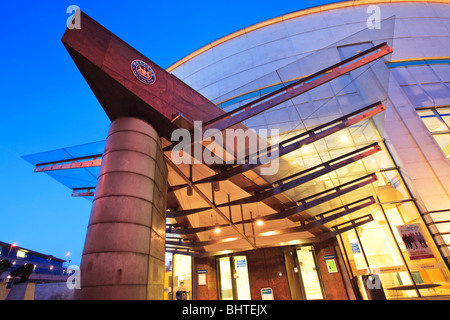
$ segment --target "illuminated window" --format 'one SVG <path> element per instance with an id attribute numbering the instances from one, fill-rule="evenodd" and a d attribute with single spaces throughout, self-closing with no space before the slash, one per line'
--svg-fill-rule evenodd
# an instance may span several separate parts
<path id="1" fill-rule="evenodd" d="M 17 253 L 17 258 L 25 258 L 26 254 L 24 251 L 18 250 Z"/>
<path id="2" fill-rule="evenodd" d="M 450 159 L 450 107 L 447 106 L 443 107 L 420 108 L 416 110 L 426 126 L 444 152 L 447 158 Z"/>

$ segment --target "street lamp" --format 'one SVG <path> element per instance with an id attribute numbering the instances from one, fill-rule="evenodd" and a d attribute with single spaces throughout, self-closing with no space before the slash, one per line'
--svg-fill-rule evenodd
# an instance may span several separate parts
<path id="1" fill-rule="evenodd" d="M 67 252 L 66 255 L 66 260 L 68 263 L 69 265 L 71 260 L 69 260 L 70 254 L 70 252 Z"/>
<path id="2" fill-rule="evenodd" d="M 12 247 L 16 247 L 18 245 L 16 243 L 12 243 L 10 246 L 10 248 L 8 252 L 7 258 L 8 258 L 11 251 Z"/>

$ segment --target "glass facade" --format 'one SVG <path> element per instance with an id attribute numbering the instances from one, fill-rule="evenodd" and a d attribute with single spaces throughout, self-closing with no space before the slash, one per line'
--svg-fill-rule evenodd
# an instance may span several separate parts
<path id="1" fill-rule="evenodd" d="M 417 133 L 420 129 L 415 120 L 418 114 L 448 159 L 450 149 L 450 67 L 448 57 L 443 56 L 448 52 L 448 32 L 440 14 L 449 8 L 445 5 L 417 3 L 381 5 L 384 17 L 395 15 L 395 31 L 388 18 L 380 34 L 370 31 L 369 39 L 386 39 L 394 48 L 394 61 L 386 61 L 387 71 L 380 65 L 354 72 L 322 86 L 246 121 L 245 125 L 256 130 L 260 128 L 279 128 L 282 140 L 348 112 L 370 100 L 372 94 L 393 107 L 397 113 L 387 112 L 385 124 L 382 116 L 343 130 L 284 156 L 287 164 L 280 175 L 291 174 L 330 160 L 371 142 L 379 142 L 383 151 L 312 180 L 285 193 L 290 199 L 299 200 L 369 173 L 376 173 L 378 180 L 374 183 L 308 209 L 307 214 L 312 217 L 368 195 L 376 197 L 376 204 L 328 224 L 328 228 L 366 214 L 372 214 L 373 221 L 337 236 L 350 276 L 355 279 L 364 298 L 369 298 L 362 282 L 362 276 L 379 273 L 384 294 L 389 299 L 449 294 L 450 277 L 444 253 L 450 238 L 448 224 L 449 203 L 438 187 L 430 188 L 441 177 L 427 176 L 424 162 L 439 159 L 439 167 L 431 168 L 440 175 L 448 175 L 448 167 L 443 156 L 429 151 L 433 142 L 428 132 Z M 257 31 L 247 32 L 245 36 L 227 37 L 226 43 L 204 51 L 193 59 L 183 63 L 175 68 L 174 73 L 227 111 L 231 110 L 291 82 L 296 78 L 309 74 L 307 68 L 318 70 L 321 62 L 326 63 L 333 55 L 343 59 L 377 43 L 369 40 L 361 33 L 349 35 L 364 28 L 357 19 L 361 7 L 356 6 L 348 9 L 321 13 L 321 17 L 314 15 L 274 22 Z M 441 234 L 443 241 L 437 240 L 436 233 Z M 394 81 L 400 90 L 390 87 Z M 319 50 L 331 44 L 333 48 Z M 389 88 L 380 84 L 390 82 Z M 342 38 L 346 39 L 337 43 L 333 42 Z M 230 65 L 237 67 L 230 72 Z M 247 61 L 239 66 L 238 61 Z"/>
<path id="2" fill-rule="evenodd" d="M 399 84 L 411 104 L 416 110 L 418 114 L 443 151 L 446 157 L 450 159 L 450 106 L 450 68 L 450 64 L 445 61 L 439 63 L 433 64 L 426 60 L 418 65 L 399 66 L 392 69 L 396 80 Z"/>
<path id="3" fill-rule="evenodd" d="M 440 107 L 418 108 L 416 110 L 419 115 L 428 129 L 442 149 L 446 157 L 450 160 L 450 107 L 446 106 Z"/>
<path id="4" fill-rule="evenodd" d="M 398 169 L 384 146 L 383 159 L 382 163 L 390 167 L 380 169 L 378 183 L 375 187 L 378 200 L 377 204 L 368 209 L 375 220 L 339 236 L 341 248 L 345 255 L 347 264 L 352 276 L 358 278 L 361 294 L 366 298 L 364 287 L 361 276 L 374 273 L 379 275 L 384 292 L 388 299 L 446 295 L 450 294 L 450 275 L 429 231 Z M 423 236 L 423 241 L 409 242 L 402 230 L 407 225 L 415 228 L 413 233 L 418 238 Z M 425 249 L 426 256 L 415 255 L 411 249 Z"/>

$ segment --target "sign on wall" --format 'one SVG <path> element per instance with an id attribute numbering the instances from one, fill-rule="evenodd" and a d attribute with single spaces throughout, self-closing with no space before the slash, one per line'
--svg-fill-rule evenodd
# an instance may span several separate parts
<path id="1" fill-rule="evenodd" d="M 326 262 L 327 268 L 329 273 L 336 273 L 338 272 L 335 259 L 327 259 Z"/>
<path id="2" fill-rule="evenodd" d="M 131 63 L 131 69 L 136 78 L 143 83 L 149 85 L 153 84 L 156 80 L 156 76 L 153 70 L 148 64 L 141 60 L 133 60 Z"/>
<path id="3" fill-rule="evenodd" d="M 197 270 L 198 279 L 198 283 L 199 287 L 201 285 L 206 285 L 206 278 L 207 270 L 205 269 L 201 269 L 203 270 Z"/>
<path id="4" fill-rule="evenodd" d="M 327 254 L 329 255 L 324 255 L 323 257 L 326 263 L 327 267 L 329 273 L 337 273 L 338 271 L 336 263 L 335 256 L 334 254 Z"/>
<path id="5" fill-rule="evenodd" d="M 261 290 L 261 294 L 262 300 L 274 300 L 273 292 L 272 288 L 262 288 Z"/>

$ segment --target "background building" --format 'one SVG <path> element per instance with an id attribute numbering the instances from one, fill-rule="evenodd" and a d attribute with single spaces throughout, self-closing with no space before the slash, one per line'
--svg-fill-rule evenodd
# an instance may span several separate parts
<path id="1" fill-rule="evenodd" d="M 66 269 L 64 265 L 67 260 L 60 259 L 53 256 L 41 253 L 35 251 L 20 247 L 15 244 L 11 244 L 0 242 L 0 260 L 9 260 L 12 266 L 12 267 L 2 273 L 1 276 L 0 281 L 9 281 L 11 272 L 21 266 L 28 264 L 34 265 L 33 271 L 28 279 L 29 282 L 39 283 L 58 282 L 62 282 L 67 280 Z"/>
<path id="2" fill-rule="evenodd" d="M 247 173 L 247 179 L 263 190 L 279 183 L 278 179 L 322 165 L 377 143 L 381 151 L 310 180 L 275 197 L 282 205 L 303 204 L 322 199 L 317 205 L 309 206 L 293 219 L 281 219 L 260 224 L 256 220 L 281 212 L 270 203 L 262 201 L 235 205 L 230 201 L 251 195 L 252 191 L 239 181 L 230 179 L 192 192 L 186 192 L 182 175 L 207 176 L 211 174 L 210 167 L 169 166 L 168 177 L 166 252 L 176 255 L 166 257 L 165 299 L 175 299 L 176 291 L 186 291 L 186 297 L 196 299 L 340 299 L 372 298 L 379 294 L 392 298 L 446 295 L 450 293 L 449 252 L 450 181 L 449 144 L 450 6 L 447 1 L 391 1 L 387 2 L 345 1 L 290 13 L 243 29 L 211 43 L 176 63 L 167 70 L 227 112 L 291 84 L 329 66 L 386 43 L 394 49 L 393 53 L 242 122 L 246 127 L 257 130 L 278 128 L 281 141 L 321 126 L 337 118 L 345 118 L 364 107 L 381 101 L 386 107 L 385 111 L 281 157 L 278 175 L 263 178 L 258 171 Z M 93 198 L 105 143 L 99 142 L 25 157 L 39 171 L 45 172 L 72 189 L 75 196 Z M 229 204 L 229 217 L 196 213 L 180 219 L 185 210 L 203 207 L 201 196 L 210 193 L 213 202 Z M 374 200 L 357 210 L 330 220 L 324 218 L 369 198 Z M 382 290 L 369 291 L 366 277 L 371 274 L 379 274 Z M 370 178 L 377 177 L 344 194 L 345 187 Z M 102 247 L 126 244 L 112 238 L 101 243 Z M 275 137 L 268 134 L 260 137 L 272 144 Z M 304 230 L 295 229 L 318 222 L 319 226 Z M 187 236 L 181 233 L 199 228 L 207 228 Z M 210 106 L 211 118 L 220 114 L 214 106 Z M 204 250 L 189 250 L 194 243 Z M 320 197 L 326 190 L 329 198 Z M 163 286 L 158 281 L 155 288 Z"/>

